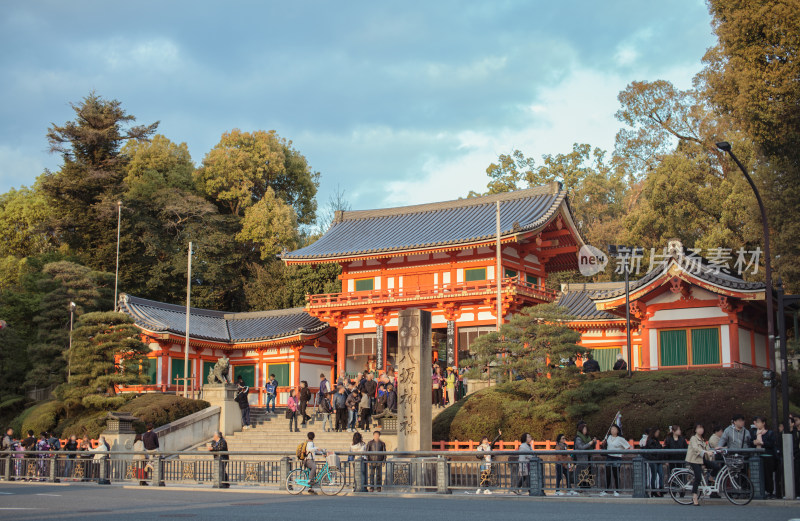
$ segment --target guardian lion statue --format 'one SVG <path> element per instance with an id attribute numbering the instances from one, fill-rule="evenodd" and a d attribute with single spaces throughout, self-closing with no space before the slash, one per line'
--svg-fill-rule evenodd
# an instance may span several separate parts
<path id="1" fill-rule="evenodd" d="M 223 357 L 219 359 L 208 376 L 208 384 L 223 384 L 230 383 L 228 377 L 230 365 L 229 359 L 223 355 Z"/>

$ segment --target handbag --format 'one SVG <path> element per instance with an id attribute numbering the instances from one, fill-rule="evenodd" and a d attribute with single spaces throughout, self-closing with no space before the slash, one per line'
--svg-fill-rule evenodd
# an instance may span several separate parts
<path id="1" fill-rule="evenodd" d="M 292 411 L 289 409 L 287 409 L 285 413 L 286 420 L 287 419 L 292 419 L 293 415 L 293 411 Z"/>

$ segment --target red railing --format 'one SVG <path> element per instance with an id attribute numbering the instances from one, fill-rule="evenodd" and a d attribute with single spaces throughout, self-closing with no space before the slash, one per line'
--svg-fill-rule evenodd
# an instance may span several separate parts
<path id="1" fill-rule="evenodd" d="M 480 443 L 479 441 L 461 441 L 456 440 L 452 441 L 436 441 L 432 442 L 432 450 L 451 451 L 476 450 Z M 533 441 L 531 443 L 533 450 L 556 450 L 556 442 L 551 440 Z M 521 441 L 503 441 L 501 440 L 495 443 L 494 450 L 518 450 Z M 629 442 L 632 447 L 637 448 L 640 442 L 630 439 Z M 571 448 L 574 443 L 569 441 L 565 444 Z M 600 449 L 601 442 L 599 440 L 596 445 L 596 449 Z"/>
<path id="2" fill-rule="evenodd" d="M 308 299 L 309 308 L 324 307 L 332 307 L 365 304 L 374 304 L 386 301 L 409 300 L 409 301 L 464 297 L 493 294 L 497 289 L 496 281 L 492 280 L 441 284 L 408 288 L 397 288 L 310 295 Z M 558 292 L 539 284 L 531 284 L 515 277 L 502 279 L 500 290 L 504 293 L 519 293 L 550 302 L 557 298 Z"/>

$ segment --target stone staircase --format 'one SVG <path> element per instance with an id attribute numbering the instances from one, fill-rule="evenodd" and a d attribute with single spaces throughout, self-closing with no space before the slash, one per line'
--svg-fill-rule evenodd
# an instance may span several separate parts
<path id="1" fill-rule="evenodd" d="M 276 414 L 266 413 L 265 408 L 251 407 L 251 428 L 236 432 L 226 438 L 229 451 L 282 451 L 294 452 L 299 444 L 306 440 L 308 431 L 313 431 L 315 435 L 315 443 L 318 447 L 338 451 L 349 450 L 352 442 L 353 433 L 345 432 L 326 432 L 322 430 L 323 420 L 321 416 L 317 416 L 308 410 L 312 418 L 305 427 L 298 423 L 299 432 L 289 432 L 289 420 L 285 418 L 285 409 L 276 409 Z M 361 431 L 366 441 L 370 440 L 370 433 Z"/>

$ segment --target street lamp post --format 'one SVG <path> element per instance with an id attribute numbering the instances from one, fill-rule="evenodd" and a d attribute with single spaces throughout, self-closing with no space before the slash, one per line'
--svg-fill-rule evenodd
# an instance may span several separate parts
<path id="1" fill-rule="evenodd" d="M 632 377 L 632 346 L 630 322 L 629 280 L 629 262 L 632 255 L 640 255 L 642 250 L 639 248 L 629 248 L 616 245 L 608 245 L 610 255 L 618 256 L 620 250 L 625 250 L 629 251 L 629 256 L 623 258 L 624 264 L 623 268 L 625 277 L 625 297 L 626 319 L 627 347 L 627 376 Z"/>
<path id="2" fill-rule="evenodd" d="M 118 208 L 118 222 L 117 233 L 116 256 L 115 285 L 114 292 L 114 311 L 116 312 L 118 309 L 118 304 L 117 300 L 118 292 L 119 261 L 120 243 L 121 212 L 122 202 L 118 200 L 117 204 Z"/>
<path id="3" fill-rule="evenodd" d="M 71 375 L 71 366 L 72 348 L 72 344 L 73 322 L 74 312 L 76 308 L 76 304 L 74 302 L 70 302 L 69 306 L 70 312 L 70 323 L 69 342 L 68 371 L 68 382 L 70 381 Z"/>
<path id="4" fill-rule="evenodd" d="M 765 208 L 759 192 L 751 177 L 744 166 L 734 154 L 729 142 L 720 142 L 715 145 L 721 150 L 728 153 L 744 175 L 754 193 L 757 200 L 761 215 L 765 260 L 765 296 L 767 311 L 767 319 L 769 359 L 771 364 L 775 364 L 775 331 L 773 301 L 773 290 L 772 281 L 771 258 L 768 225 Z M 778 422 L 777 389 L 772 385 L 771 390 L 771 412 L 773 428 L 777 429 Z M 782 373 L 786 372 L 786 362 L 782 358 Z M 785 424 L 785 431 L 788 432 L 788 418 L 784 418 Z"/>

